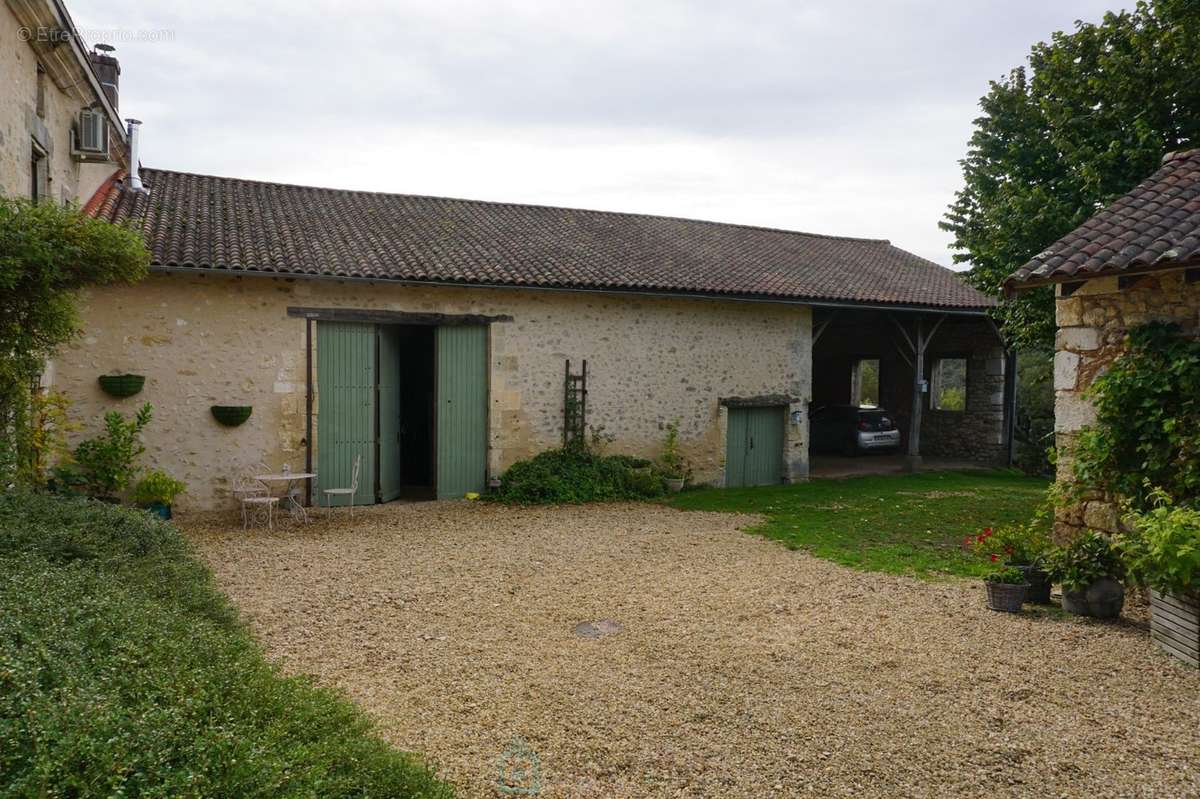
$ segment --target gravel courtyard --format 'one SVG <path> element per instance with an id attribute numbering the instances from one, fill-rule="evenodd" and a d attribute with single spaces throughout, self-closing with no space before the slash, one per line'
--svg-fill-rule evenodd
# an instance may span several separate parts
<path id="1" fill-rule="evenodd" d="M 1200 796 L 1200 677 L 1155 652 L 1145 630 L 1134 622 L 1106 626 L 1045 612 L 1012 617 L 986 610 L 980 585 L 962 581 L 935 583 L 855 572 L 738 531 L 755 519 L 728 514 L 686 513 L 648 504 L 518 510 L 461 502 L 382 506 L 298 528 L 244 531 L 228 519 L 184 517 L 186 529 L 270 652 L 285 668 L 342 688 L 376 719 L 383 733 L 398 747 L 423 753 L 468 797 L 495 796 L 496 760 L 517 735 L 540 757 L 544 797 L 988 796 Z M 623 629 L 600 637 L 580 637 L 576 624 L 614 620 Z"/>

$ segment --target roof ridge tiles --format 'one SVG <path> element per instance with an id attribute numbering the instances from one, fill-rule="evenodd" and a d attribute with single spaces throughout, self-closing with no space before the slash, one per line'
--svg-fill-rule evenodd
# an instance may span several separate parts
<path id="1" fill-rule="evenodd" d="M 483 206 L 554 211 L 564 211 L 629 218 L 641 218 L 738 228 L 837 241 L 849 241 L 890 245 L 891 241 L 887 239 L 816 233 L 777 227 L 728 222 L 665 214 L 640 213 L 571 206 L 558 206 L 536 203 L 526 203 L 434 195 L 416 194 L 320 186 L 227 176 L 214 175 L 151 167 L 143 167 L 142 173 L 168 173 L 188 177 L 253 184 L 284 189 L 296 189 L 344 195 L 359 195 L 461 203 Z"/>

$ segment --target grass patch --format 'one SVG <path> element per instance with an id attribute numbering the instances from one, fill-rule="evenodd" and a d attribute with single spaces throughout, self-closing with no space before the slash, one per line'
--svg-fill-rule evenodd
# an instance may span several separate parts
<path id="1" fill-rule="evenodd" d="M 303 678 L 285 677 L 269 664 L 176 528 L 144 513 L 82 500 L 11 493 L 0 495 L 0 755 L 0 796 L 199 796 L 450 797 L 452 792 L 415 758 L 394 749 L 372 732 L 364 714 L 342 697 Z"/>
<path id="2" fill-rule="evenodd" d="M 952 575 L 979 576 L 990 568 L 962 550 L 961 541 L 984 527 L 1027 521 L 1044 497 L 1049 482 L 1010 471 L 972 472 L 930 472 L 897 476 L 870 476 L 841 480 L 818 480 L 794 485 L 736 489 L 702 489 L 681 494 L 670 501 L 674 507 L 690 510 L 759 513 L 769 520 L 750 531 L 844 565 L 865 570 L 929 577 Z"/>

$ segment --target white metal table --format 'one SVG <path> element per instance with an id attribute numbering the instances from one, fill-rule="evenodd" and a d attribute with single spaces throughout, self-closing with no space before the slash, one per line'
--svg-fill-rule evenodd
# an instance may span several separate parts
<path id="1" fill-rule="evenodd" d="M 283 499 L 288 502 L 290 511 L 294 517 L 302 518 L 306 523 L 308 520 L 306 508 L 297 498 L 299 491 L 295 490 L 299 482 L 313 479 L 318 475 L 314 473 L 302 472 L 282 472 L 256 475 L 254 479 L 268 486 L 273 483 L 286 483 Z"/>

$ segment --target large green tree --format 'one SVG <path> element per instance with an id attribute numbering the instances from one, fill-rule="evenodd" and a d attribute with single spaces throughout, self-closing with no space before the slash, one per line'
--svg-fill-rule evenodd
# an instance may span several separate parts
<path id="1" fill-rule="evenodd" d="M 137 281 L 145 275 L 151 257 L 140 234 L 130 229 L 86 216 L 76 208 L 47 202 L 33 203 L 26 200 L 0 197 L 0 480 L 7 482 L 19 461 L 31 455 L 20 450 L 29 445 L 30 381 L 39 374 L 46 359 L 79 331 L 76 291 L 88 286 Z"/>
<path id="2" fill-rule="evenodd" d="M 967 277 L 979 289 L 998 295 L 1006 276 L 1156 170 L 1165 152 L 1200 145 L 1200 0 L 1141 0 L 1132 12 L 1108 13 L 1100 24 L 1077 22 L 1074 33 L 1059 32 L 1031 49 L 1028 68 L 1015 68 L 1006 78 L 991 83 L 962 165 L 965 182 L 940 227 L 954 234 L 955 261 L 973 265 Z M 1047 288 L 1016 297 L 996 311 L 1011 342 L 1021 348 L 1044 348 L 1052 345 L 1054 329 L 1052 293 Z"/>

